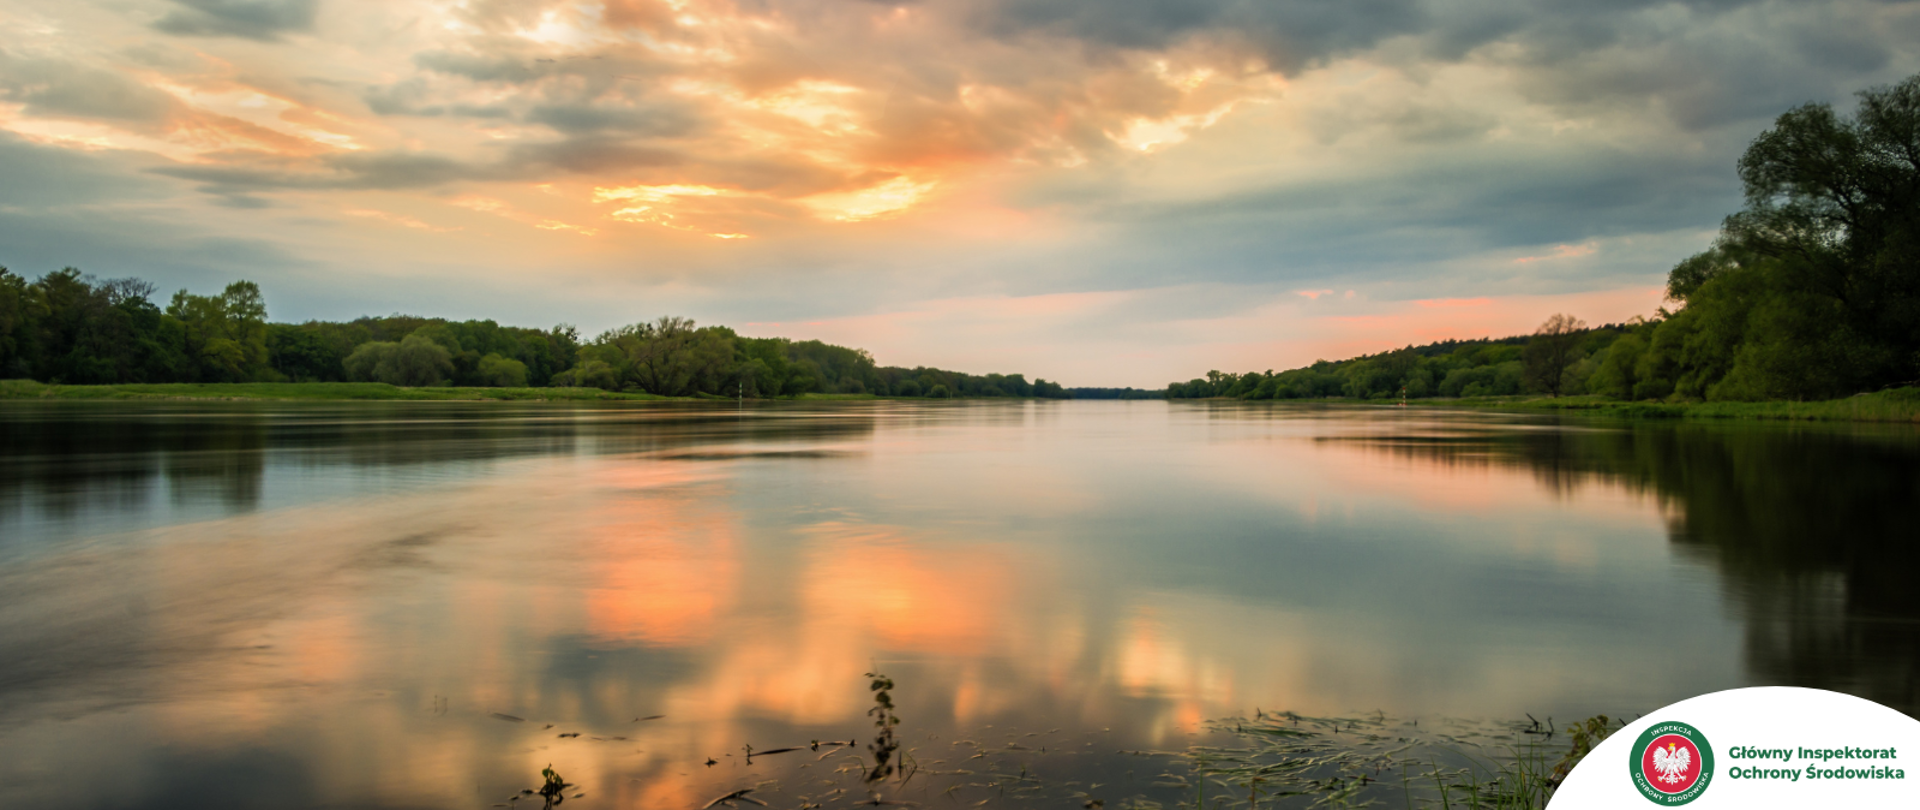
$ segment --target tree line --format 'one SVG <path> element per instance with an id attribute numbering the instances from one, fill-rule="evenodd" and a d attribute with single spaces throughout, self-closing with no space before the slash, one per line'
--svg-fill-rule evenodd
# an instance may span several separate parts
<path id="1" fill-rule="evenodd" d="M 406 315 L 368 316 L 345 322 L 270 323 L 260 288 L 250 281 L 235 281 L 217 295 L 174 294 L 164 307 L 152 300 L 157 286 L 137 278 L 100 280 L 68 267 L 31 281 L 0 266 L 0 377 L 64 384 L 291 382 L 381 382 L 402 386 L 544 387 L 577 386 L 685 397 L 707 396 L 772 398 L 814 393 L 918 397 L 1071 397 L 1059 383 L 1012 374 L 975 375 L 935 368 L 878 366 L 869 352 L 816 341 L 744 337 L 723 326 L 699 326 L 687 318 L 667 317 L 613 329 L 587 340 L 565 324 L 545 330 L 501 325 L 491 320 L 458 321 Z"/>
<path id="2" fill-rule="evenodd" d="M 1599 395 L 1624 400 L 1800 400 L 1834 398 L 1888 387 L 1920 384 L 1920 75 L 1896 85 L 1861 91 L 1857 110 L 1844 117 L 1825 104 L 1806 104 L 1783 114 L 1751 144 L 1737 164 L 1746 205 L 1727 218 L 1713 247 L 1677 264 L 1668 275 L 1668 303 L 1648 318 L 1592 329 L 1569 315 L 1554 315 L 1533 336 L 1424 346 L 1279 372 L 1220 373 L 1168 386 L 1168 397 L 1235 397 L 1247 399 L 1445 397 L 1530 393 Z"/>

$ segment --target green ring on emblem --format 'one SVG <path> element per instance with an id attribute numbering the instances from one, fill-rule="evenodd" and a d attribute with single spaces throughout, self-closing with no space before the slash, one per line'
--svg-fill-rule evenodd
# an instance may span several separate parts
<path id="1" fill-rule="evenodd" d="M 1638 737 L 1629 752 L 1629 775 L 1638 791 L 1650 801 L 1663 806 L 1674 806 L 1686 804 L 1699 797 L 1708 787 L 1714 775 L 1713 769 L 1714 757 L 1712 749 L 1704 734 L 1691 725 L 1675 721 L 1662 721 L 1652 725 Z M 1646 749 L 1657 739 L 1669 735 L 1681 735 L 1697 748 L 1701 756 L 1699 776 L 1691 786 L 1679 793 L 1665 793 L 1653 787 L 1648 776 L 1642 768 Z"/>

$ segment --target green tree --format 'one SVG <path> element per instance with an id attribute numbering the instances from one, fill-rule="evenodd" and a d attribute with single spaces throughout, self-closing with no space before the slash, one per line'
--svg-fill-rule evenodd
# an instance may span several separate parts
<path id="1" fill-rule="evenodd" d="M 1557 398 L 1568 386 L 1568 371 L 1580 358 L 1577 351 L 1581 335 L 1586 329 L 1585 322 L 1566 314 L 1557 314 L 1552 316 L 1538 328 L 1526 348 L 1524 358 L 1526 380 L 1529 386 Z"/>
<path id="2" fill-rule="evenodd" d="M 478 363 L 478 373 L 483 385 L 495 387 L 525 387 L 527 383 L 527 366 L 523 362 L 506 358 L 498 354 L 487 354 Z"/>
<path id="3" fill-rule="evenodd" d="M 24 278 L 0 266 L 0 378 L 26 378 L 32 376 L 33 339 L 32 334 L 34 310 L 38 300 Z"/>
<path id="4" fill-rule="evenodd" d="M 186 355 L 196 367 L 196 379 L 208 382 L 238 382 L 269 377 L 271 370 L 267 340 L 266 309 L 258 285 L 248 281 L 236 281 L 217 296 L 197 296 L 182 290 L 175 294 L 165 313 L 183 323 Z"/>
<path id="5" fill-rule="evenodd" d="M 397 342 L 375 341 L 362 344 L 344 361 L 349 377 L 358 381 L 375 381 L 403 387 L 426 387 L 447 385 L 453 370 L 450 351 L 423 335 L 412 334 Z"/>
<path id="6" fill-rule="evenodd" d="M 1699 308 L 1711 288 L 1738 282 L 1747 294 L 1740 342 L 1724 375 L 1731 378 L 1720 397 L 1826 396 L 1920 377 L 1920 75 L 1893 86 L 1863 90 L 1857 111 L 1850 118 L 1838 116 L 1828 104 L 1810 104 L 1788 111 L 1754 141 L 1738 163 L 1747 205 L 1723 227 L 1720 267 L 1688 291 L 1694 272 L 1685 261 L 1670 278 L 1670 290 L 1686 293 L 1687 309 Z"/>
<path id="7" fill-rule="evenodd" d="M 1647 349 L 1647 341 L 1637 334 L 1629 334 L 1612 343 L 1587 385 L 1589 392 L 1624 400 L 1634 399 L 1635 386 L 1639 379 L 1639 364 Z"/>

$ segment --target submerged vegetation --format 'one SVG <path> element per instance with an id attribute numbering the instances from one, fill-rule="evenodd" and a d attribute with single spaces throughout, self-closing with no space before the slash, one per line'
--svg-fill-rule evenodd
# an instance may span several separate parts
<path id="1" fill-rule="evenodd" d="M 899 743 L 894 730 L 900 722 L 891 699 L 891 691 L 894 687 L 893 681 L 883 674 L 871 672 L 865 676 L 871 679 L 870 687 L 875 703 L 868 711 L 868 715 L 874 718 L 874 724 L 877 729 L 873 742 L 868 745 L 868 750 L 874 761 L 863 779 L 871 786 L 877 786 L 898 770 Z"/>
<path id="2" fill-rule="evenodd" d="M 915 748 L 897 736 L 890 677 L 869 673 L 876 730 L 868 761 L 845 749 L 854 743 L 815 743 L 807 749 L 822 752 L 810 762 L 796 759 L 785 772 L 756 774 L 759 781 L 712 799 L 706 806 L 796 806 L 804 810 L 845 804 L 913 806 L 939 802 L 956 806 L 1070 806 L 1135 810 L 1400 807 L 1503 810 L 1543 809 L 1555 788 L 1595 744 L 1623 724 L 1600 715 L 1561 731 L 1550 720 L 1502 723 L 1391 718 L 1383 713 L 1335 717 L 1263 712 L 1207 723 L 1198 742 L 1176 751 L 1087 750 L 1097 744 L 1076 737 L 1104 738 L 1105 732 L 977 730 L 1004 740 L 923 738 Z M 894 795 L 882 799 L 876 788 L 894 779 Z M 757 752 L 745 745 L 750 757 L 795 750 L 799 747 Z M 812 769 L 837 760 L 842 763 L 827 774 Z M 927 764 L 903 772 L 897 765 L 909 761 Z"/>
<path id="3" fill-rule="evenodd" d="M 1435 344 L 1280 372 L 1220 373 L 1168 386 L 1168 397 L 1405 399 L 1574 394 L 1619 401 L 1671 403 L 1835 400 L 1852 394 L 1920 384 L 1920 75 L 1893 86 L 1862 91 L 1857 112 L 1845 118 L 1823 103 L 1790 109 L 1752 143 L 1737 165 L 1747 205 L 1727 219 L 1714 246 L 1681 262 L 1668 273 L 1667 297 L 1674 306 L 1630 323 L 1590 329 L 1569 315 L 1554 315 L 1531 337 Z M 1822 413 L 1848 411 L 1836 404 Z"/>
<path id="4" fill-rule="evenodd" d="M 543 785 L 536 793 L 544 799 L 545 807 L 549 809 L 563 803 L 566 797 L 564 791 L 568 788 L 574 786 L 566 782 L 549 764 L 541 773 L 543 780 Z"/>

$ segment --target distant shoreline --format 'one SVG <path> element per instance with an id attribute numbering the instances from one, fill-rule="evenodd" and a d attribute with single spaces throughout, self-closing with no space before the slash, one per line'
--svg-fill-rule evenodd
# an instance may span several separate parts
<path id="1" fill-rule="evenodd" d="M 642 393 L 614 392 L 588 387 L 507 388 L 460 387 L 409 388 L 377 383 L 187 383 L 98 385 L 55 385 L 26 380 L 0 380 L 0 400 L 229 401 L 615 401 L 681 402 L 728 401 L 722 397 L 667 397 Z M 1802 402 L 1625 402 L 1596 396 L 1538 397 L 1425 398 L 1408 401 L 1409 408 L 1465 408 L 1652 419 L 1733 419 L 1795 421 L 1920 423 L 1920 387 L 1906 387 L 1834 400 Z M 882 397 L 871 394 L 804 394 L 796 401 L 943 401 L 925 398 Z M 1272 400 L 1277 404 L 1338 404 L 1384 406 L 1399 404 L 1390 400 L 1333 398 L 1318 400 Z M 1244 400 L 1229 398 L 1187 399 L 1192 402 Z M 995 397 L 1000 401 L 1024 398 Z"/>
<path id="2" fill-rule="evenodd" d="M 28 380 L 0 380 L 0 401 L 39 400 L 83 401 L 477 401 L 523 402 L 562 401 L 733 402 L 736 398 L 718 396 L 672 397 L 636 392 L 613 392 L 591 387 L 400 387 L 378 382 L 236 383 L 180 383 L 85 385 L 57 385 Z M 754 401 L 870 401 L 874 400 L 947 401 L 954 399 L 984 399 L 1018 401 L 1040 398 L 1028 397 L 946 398 L 886 397 L 867 394 L 806 393 L 793 397 L 781 397 Z"/>
<path id="3" fill-rule="evenodd" d="M 16 400 L 231 401 L 698 401 L 688 398 L 673 398 L 641 393 L 610 392 L 595 388 L 484 388 L 476 387 L 408 388 L 379 383 L 186 383 L 91 385 L 55 385 L 26 380 L 0 380 L 0 400 Z"/>
<path id="4" fill-rule="evenodd" d="M 1605 416 L 1641 419 L 1679 419 L 1913 423 L 1920 424 L 1920 387 L 1907 387 L 1829 401 L 1701 402 L 1620 401 L 1592 395 L 1559 397 L 1517 396 L 1462 398 L 1425 398 L 1408 400 L 1407 408 L 1438 409 L 1459 408 Z M 1226 402 L 1286 405 L 1344 404 L 1378 407 L 1400 406 L 1400 400 L 1333 397 L 1318 399 L 1248 400 L 1232 397 L 1172 399 L 1176 402 Z"/>

